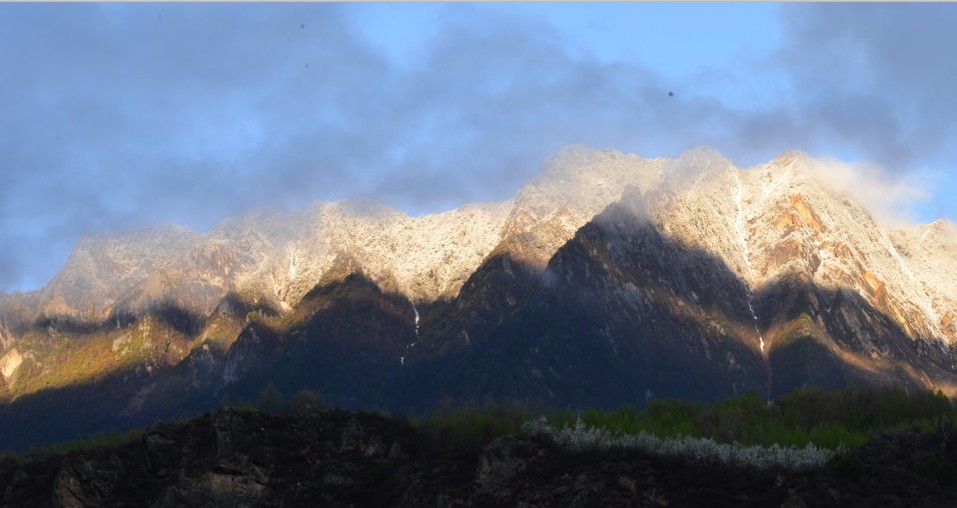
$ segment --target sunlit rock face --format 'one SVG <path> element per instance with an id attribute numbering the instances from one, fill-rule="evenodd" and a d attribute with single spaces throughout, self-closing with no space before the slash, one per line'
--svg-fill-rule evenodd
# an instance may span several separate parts
<path id="1" fill-rule="evenodd" d="M 547 161 L 540 175 L 520 190 L 514 201 L 468 205 L 452 211 L 415 218 L 376 204 L 343 202 L 317 205 L 303 212 L 262 211 L 226 221 L 204 236 L 171 225 L 122 235 L 99 235 L 81 241 L 59 274 L 36 297 L 31 318 L 67 318 L 80 321 L 104 321 L 112 315 L 141 315 L 158 304 L 171 304 L 208 317 L 227 293 L 235 292 L 285 313 L 328 275 L 336 259 L 348 256 L 364 274 L 384 288 L 420 302 L 453 298 L 487 257 L 502 252 L 540 272 L 562 244 L 611 203 L 641 201 L 642 213 L 675 239 L 718 256 L 753 289 L 789 274 L 797 274 L 822 286 L 850 288 L 891 315 L 914 336 L 948 342 L 955 340 L 952 308 L 957 296 L 947 274 L 955 262 L 954 225 L 942 221 L 912 228 L 888 228 L 877 222 L 864 208 L 816 181 L 807 167 L 818 163 L 804 154 L 790 153 L 751 169 L 738 169 L 713 150 L 697 149 L 672 160 L 647 158 L 570 146 Z"/>
<path id="2" fill-rule="evenodd" d="M 0 373 L 2 373 L 4 380 L 11 378 L 16 370 L 22 362 L 22 357 L 15 347 L 1 357 L 0 358 Z"/>
<path id="3" fill-rule="evenodd" d="M 347 406 L 374 404 L 399 409 L 432 407 L 442 396 L 531 398 L 561 405 L 641 403 L 646 393 L 708 399 L 754 391 L 771 396 L 807 385 L 840 386 L 851 382 L 892 383 L 957 392 L 953 347 L 957 331 L 957 227 L 943 220 L 925 225 L 886 224 L 827 179 L 829 164 L 794 151 L 752 168 L 739 168 L 710 148 L 695 149 L 672 159 L 653 159 L 577 146 L 562 150 L 544 163 L 541 173 L 505 202 L 470 204 L 439 214 L 413 217 L 374 203 L 321 203 L 297 212 L 262 210 L 223 222 L 204 235 L 174 226 L 83 239 L 49 286 L 37 292 L 0 296 L 0 355 L 4 363 L 0 398 L 10 402 L 31 393 L 109 388 L 111 411 L 130 419 L 174 411 L 179 399 L 198 409 L 215 405 L 225 393 L 249 394 L 276 378 L 292 393 L 300 386 L 318 386 Z"/>

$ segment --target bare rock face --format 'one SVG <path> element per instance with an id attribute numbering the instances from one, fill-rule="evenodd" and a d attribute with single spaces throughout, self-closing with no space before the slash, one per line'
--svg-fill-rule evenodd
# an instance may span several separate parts
<path id="1" fill-rule="evenodd" d="M 493 440 L 481 451 L 477 473 L 478 482 L 481 486 L 480 491 L 493 497 L 506 498 L 512 493 L 508 492 L 508 480 L 525 470 L 532 460 L 543 454 L 541 447 L 536 443 L 524 439 L 511 436 L 503 436 Z"/>
<path id="2" fill-rule="evenodd" d="M 82 508 L 92 506 L 100 506 L 115 496 L 123 463 L 116 454 L 100 454 L 91 456 L 73 456 L 64 458 L 53 485 L 53 495 L 56 505 L 66 508 Z"/>
<path id="3" fill-rule="evenodd" d="M 3 355 L 0 359 L 0 371 L 5 381 L 10 379 L 22 362 L 22 357 L 19 353 L 16 348 L 12 348 Z"/>
<path id="4" fill-rule="evenodd" d="M 350 496 L 362 496 L 361 489 L 370 487 L 365 476 L 377 462 L 387 467 L 404 457 L 403 449 L 416 449 L 408 430 L 397 430 L 394 425 L 381 419 L 335 412 L 315 413 L 280 419 L 230 411 L 221 411 L 200 419 L 186 429 L 181 425 L 162 425 L 151 428 L 144 435 L 143 443 L 148 471 L 163 482 L 156 506 L 275 506 L 291 502 L 296 505 L 344 502 Z"/>

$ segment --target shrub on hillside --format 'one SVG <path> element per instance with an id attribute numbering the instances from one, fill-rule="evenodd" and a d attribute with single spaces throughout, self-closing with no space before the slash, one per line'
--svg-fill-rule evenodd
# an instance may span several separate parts
<path id="1" fill-rule="evenodd" d="M 686 436 L 663 438 L 642 431 L 634 435 L 613 433 L 605 429 L 586 426 L 580 418 L 575 425 L 558 428 L 550 426 L 543 417 L 525 423 L 521 430 L 528 436 L 546 439 L 573 453 L 589 452 L 642 451 L 661 456 L 679 458 L 705 463 L 720 463 L 733 466 L 759 469 L 780 468 L 792 470 L 804 470 L 823 466 L 834 455 L 834 451 L 818 447 L 809 442 L 804 448 L 779 446 L 775 444 L 768 447 L 743 445 L 739 443 L 719 443 L 711 439 Z"/>

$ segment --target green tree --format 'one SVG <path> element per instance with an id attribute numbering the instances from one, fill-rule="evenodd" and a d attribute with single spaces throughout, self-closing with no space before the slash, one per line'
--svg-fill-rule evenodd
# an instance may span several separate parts
<path id="1" fill-rule="evenodd" d="M 294 394 L 291 400 L 291 405 L 294 410 L 301 410 L 309 408 L 318 409 L 323 406 L 323 398 L 321 393 L 319 390 L 308 388 L 302 388 Z"/>
<path id="2" fill-rule="evenodd" d="M 257 406 L 260 411 L 269 413 L 277 411 L 283 404 L 283 397 L 272 381 L 269 381 L 259 393 Z"/>

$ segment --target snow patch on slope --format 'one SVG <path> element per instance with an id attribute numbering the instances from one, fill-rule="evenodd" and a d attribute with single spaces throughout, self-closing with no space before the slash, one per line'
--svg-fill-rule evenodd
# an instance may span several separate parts
<path id="1" fill-rule="evenodd" d="M 746 223 L 744 205 L 742 196 L 743 190 L 737 168 L 729 166 L 729 170 L 734 177 L 736 185 L 735 194 L 735 199 L 738 212 L 737 217 L 736 224 L 737 235 L 742 247 L 742 255 L 749 283 L 753 278 L 753 267 L 750 261 L 750 252 L 748 245 L 750 241 L 749 236 L 746 232 Z M 753 291 L 749 284 L 746 290 L 747 292 L 747 305 L 750 313 L 754 321 L 754 327 L 759 339 L 759 347 L 761 352 L 765 354 L 765 342 L 762 334 L 759 328 L 759 321 L 753 306 Z"/>

